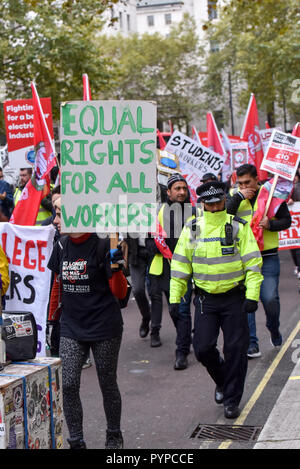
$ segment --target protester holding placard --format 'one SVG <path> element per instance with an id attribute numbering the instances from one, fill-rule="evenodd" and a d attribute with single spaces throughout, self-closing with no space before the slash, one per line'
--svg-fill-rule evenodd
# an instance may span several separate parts
<path id="1" fill-rule="evenodd" d="M 123 438 L 120 430 L 121 408 L 121 398 L 118 386 L 116 373 L 123 326 L 120 308 L 115 296 L 121 299 L 126 296 L 127 282 L 122 272 L 120 263 L 123 257 L 121 249 L 110 251 L 109 238 L 102 239 L 93 233 L 74 233 L 60 238 L 55 245 L 48 266 L 61 279 L 59 283 L 61 297 L 62 311 L 60 321 L 61 325 L 60 356 L 62 360 L 64 412 L 70 435 L 69 442 L 71 449 L 85 449 L 86 445 L 83 438 L 82 416 L 82 407 L 80 397 L 80 380 L 82 367 L 91 348 L 93 353 L 99 381 L 103 397 L 104 408 L 107 421 L 107 433 L 105 447 L 109 449 L 119 449 L 123 447 Z M 60 230 L 61 216 L 61 198 L 55 201 L 56 217 L 54 221 Z M 117 271 L 112 271 L 111 265 L 117 263 Z M 57 290 L 58 284 L 55 277 L 54 285 Z M 50 311 L 55 310 L 50 304 Z"/>
<path id="2" fill-rule="evenodd" d="M 270 219 L 266 216 L 263 217 L 259 225 L 263 230 L 263 247 L 261 250 L 263 261 L 262 272 L 264 280 L 261 286 L 260 296 L 266 315 L 266 325 L 271 335 L 271 342 L 273 346 L 280 346 L 282 343 L 282 337 L 279 328 L 280 307 L 279 290 L 280 263 L 278 253 L 278 232 L 288 228 L 291 224 L 291 217 L 286 202 L 282 202 L 279 206 L 274 217 Z M 227 209 L 228 213 L 239 216 L 245 220 L 250 224 L 254 214 L 258 208 L 258 203 L 259 195 L 265 186 L 259 186 L 257 171 L 254 165 L 246 164 L 239 167 L 236 172 L 238 188 L 235 194 L 227 200 Z M 248 351 L 248 358 L 254 358 L 262 356 L 259 350 L 258 340 L 256 332 L 255 312 L 248 314 L 248 320 L 250 336 L 250 343 Z"/>

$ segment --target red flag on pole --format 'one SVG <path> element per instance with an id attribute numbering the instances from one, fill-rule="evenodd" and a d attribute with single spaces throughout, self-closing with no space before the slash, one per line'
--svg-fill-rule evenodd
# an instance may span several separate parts
<path id="1" fill-rule="evenodd" d="M 35 161 L 33 174 L 23 190 L 20 198 L 11 216 L 10 222 L 15 224 L 22 225 L 31 226 L 35 225 L 38 212 L 41 201 L 50 191 L 50 180 L 49 173 L 56 164 L 55 150 L 54 145 L 49 132 L 41 106 L 39 97 L 34 83 L 31 83 L 34 121 L 33 119 L 34 131 Z"/>
<path id="2" fill-rule="evenodd" d="M 83 99 L 84 101 L 88 101 L 91 100 L 91 94 L 89 82 L 88 76 L 87 74 L 83 74 Z"/>
<path id="3" fill-rule="evenodd" d="M 159 141 L 159 146 L 161 150 L 165 150 L 164 149 L 167 143 L 164 139 L 163 136 L 159 130 L 158 128 L 157 130 L 157 134 Z"/>
<path id="4" fill-rule="evenodd" d="M 172 258 L 172 253 L 165 240 L 167 237 L 167 235 L 165 231 L 157 219 L 156 222 L 156 232 L 152 234 L 156 245 L 161 254 L 167 259 L 171 260 Z"/>
<path id="5" fill-rule="evenodd" d="M 252 92 L 250 99 L 241 135 L 241 139 L 248 142 L 249 158 L 249 163 L 255 165 L 257 170 L 259 180 L 266 180 L 269 174 L 265 171 L 261 171 L 260 168 L 264 155 L 263 150 L 261 139 L 259 131 L 259 122 L 258 115 L 257 106 L 254 94 Z"/>
<path id="6" fill-rule="evenodd" d="M 207 147 L 211 149 L 217 153 L 221 155 L 225 155 L 226 153 L 218 130 L 213 116 L 211 112 L 210 112 L 208 113 L 207 114 Z"/>
<path id="7" fill-rule="evenodd" d="M 289 199 L 291 192 L 293 188 L 293 182 L 279 177 L 268 209 L 266 208 L 270 192 L 271 192 L 273 183 L 273 178 L 270 180 L 264 183 L 261 189 L 257 198 L 257 209 L 255 212 L 250 225 L 257 242 L 260 250 L 263 250 L 264 246 L 263 237 L 263 229 L 259 225 L 259 224 L 265 214 L 270 219 L 275 216 L 277 211 L 281 204 Z"/>

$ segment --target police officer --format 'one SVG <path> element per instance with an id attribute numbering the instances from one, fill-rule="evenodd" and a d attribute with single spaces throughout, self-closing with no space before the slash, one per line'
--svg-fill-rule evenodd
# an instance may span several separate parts
<path id="1" fill-rule="evenodd" d="M 216 384 L 215 395 L 216 403 L 224 403 L 224 414 L 226 418 L 236 418 L 241 413 L 238 406 L 242 397 L 247 368 L 247 350 L 249 342 L 249 335 L 247 319 L 247 312 L 255 311 L 258 305 L 260 286 L 263 278 L 260 271 L 262 263 L 261 255 L 249 224 L 243 220 L 229 215 L 225 209 L 225 184 L 213 181 L 204 184 L 197 188 L 198 202 L 202 202 L 204 209 L 201 216 L 184 227 L 174 252 L 171 265 L 170 300 L 171 308 L 176 311 L 185 292 L 187 283 L 192 275 L 195 285 L 195 317 L 193 343 L 196 358 L 204 365 Z M 220 328 L 222 329 L 224 340 L 224 358 L 222 358 L 216 346 Z"/>

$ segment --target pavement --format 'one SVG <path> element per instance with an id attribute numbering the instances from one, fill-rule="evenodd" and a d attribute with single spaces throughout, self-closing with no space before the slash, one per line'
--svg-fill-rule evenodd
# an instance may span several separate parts
<path id="1" fill-rule="evenodd" d="M 292 372 L 276 402 L 253 449 L 300 449 L 300 360 L 299 358 Z"/>

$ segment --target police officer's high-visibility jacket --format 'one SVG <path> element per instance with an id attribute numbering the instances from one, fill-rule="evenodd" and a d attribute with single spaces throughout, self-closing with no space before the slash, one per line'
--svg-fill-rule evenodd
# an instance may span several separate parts
<path id="1" fill-rule="evenodd" d="M 258 207 L 257 200 L 259 193 L 263 186 L 261 186 L 255 201 L 254 205 L 252 207 L 250 200 L 248 199 L 241 200 L 238 210 L 236 214 L 237 216 L 246 220 L 250 224 L 254 214 Z M 279 244 L 279 236 L 278 231 L 271 231 L 264 228 L 263 233 L 264 251 L 276 248 L 278 248 Z M 237 191 L 233 191 L 229 193 L 233 194 Z"/>
<path id="2" fill-rule="evenodd" d="M 246 299 L 259 301 L 260 287 L 263 277 L 261 273 L 262 257 L 249 224 L 235 219 L 225 211 L 212 213 L 204 210 L 202 217 L 198 217 L 194 226 L 196 234 L 192 230 L 192 221 L 184 227 L 175 249 L 171 263 L 170 303 L 179 303 L 181 298 L 185 294 L 188 280 L 192 276 L 195 284 L 198 288 L 212 294 L 225 293 L 243 283 L 246 288 Z M 225 223 L 232 223 L 233 239 L 233 245 L 226 245 L 225 228 Z"/>

